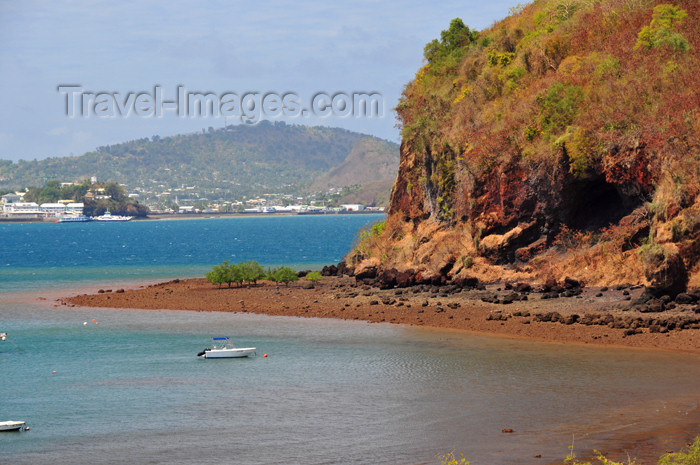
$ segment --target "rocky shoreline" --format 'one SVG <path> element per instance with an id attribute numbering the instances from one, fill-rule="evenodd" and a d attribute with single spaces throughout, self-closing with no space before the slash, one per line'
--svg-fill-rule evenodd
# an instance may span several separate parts
<path id="1" fill-rule="evenodd" d="M 625 285 L 589 288 L 575 279 L 566 278 L 560 282 L 552 280 L 542 284 L 498 282 L 485 283 L 473 278 L 450 281 L 419 283 L 398 273 L 370 276 L 346 276 L 334 266 L 324 268 L 324 279 L 314 285 L 302 279 L 287 286 L 266 282 L 247 287 L 218 288 L 204 279 L 182 279 L 131 289 L 101 289 L 95 294 L 85 294 L 59 299 L 57 305 L 142 309 L 157 309 L 256 313 L 279 316 L 330 318 L 442 328 L 551 342 L 608 345 L 682 351 L 700 354 L 700 288 L 674 296 L 657 296 L 642 286 Z"/>

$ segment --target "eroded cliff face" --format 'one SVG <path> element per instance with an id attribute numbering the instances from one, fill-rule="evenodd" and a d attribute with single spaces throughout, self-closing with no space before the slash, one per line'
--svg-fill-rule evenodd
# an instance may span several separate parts
<path id="1" fill-rule="evenodd" d="M 442 191 L 428 181 L 429 166 L 434 162 L 429 156 L 424 158 L 425 165 L 416 170 L 417 157 L 403 146 L 400 172 L 392 193 L 389 214 L 393 221 L 403 221 L 411 224 L 411 228 L 416 229 L 424 222 L 434 222 L 451 229 L 467 226 L 471 230 L 472 240 L 478 241 L 479 254 L 495 264 L 506 264 L 518 261 L 527 262 L 539 251 L 552 245 L 564 227 L 579 230 L 598 230 L 611 224 L 617 224 L 653 198 L 656 167 L 649 164 L 643 151 L 635 149 L 625 151 L 627 169 L 618 169 L 622 163 L 613 165 L 616 169 L 609 172 L 592 171 L 581 177 L 571 175 L 567 156 L 560 156 L 552 164 L 531 166 L 514 160 L 491 166 L 488 171 L 477 177 L 468 172 L 456 171 L 457 187 L 449 213 L 440 208 Z M 644 225 L 648 233 L 649 223 L 645 216 L 637 216 L 626 221 Z M 643 237 L 635 237 L 636 242 Z"/>
<path id="2" fill-rule="evenodd" d="M 538 1 L 479 35 L 454 23 L 426 53 L 427 63 L 408 86 L 397 109 L 404 128 L 399 173 L 392 192 L 387 224 L 381 234 L 368 235 L 360 246 L 346 260 L 360 273 L 367 269 L 396 270 L 424 279 L 451 279 L 477 276 L 487 279 L 543 279 L 569 274 L 592 284 L 639 283 L 677 292 L 689 282 L 700 285 L 697 271 L 700 237 L 700 130 L 697 92 L 688 92 L 688 86 L 698 87 L 698 78 L 689 72 L 700 67 L 689 49 L 668 46 L 638 47 L 642 30 L 664 14 L 677 18 L 665 21 L 691 47 L 697 47 L 698 26 L 682 22 L 686 9 L 699 14 L 697 3 L 686 1 L 675 7 L 657 2 L 635 3 L 622 0 L 604 0 L 594 5 L 567 1 L 572 10 L 564 16 L 556 16 L 562 1 Z M 616 8 L 628 8 L 626 23 L 609 24 Z M 688 67 L 686 71 L 663 72 L 681 61 Z M 461 37 L 455 49 L 448 37 Z"/>

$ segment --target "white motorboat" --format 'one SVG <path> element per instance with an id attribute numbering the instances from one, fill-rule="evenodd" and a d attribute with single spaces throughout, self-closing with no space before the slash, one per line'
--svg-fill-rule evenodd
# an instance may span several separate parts
<path id="1" fill-rule="evenodd" d="M 0 431 L 18 431 L 22 429 L 26 429 L 26 421 L 2 421 L 0 424 Z"/>
<path id="2" fill-rule="evenodd" d="M 7 333 L 5 332 L 0 332 L 0 342 L 2 342 L 7 341 L 21 351 L 24 352 L 23 349 L 16 344 L 9 338 Z"/>
<path id="3" fill-rule="evenodd" d="M 253 347 L 249 348 L 239 348 L 235 347 L 228 337 L 213 337 L 213 344 L 212 348 L 207 348 L 196 355 L 207 359 L 224 358 L 241 358 L 256 355 L 256 348 Z"/>

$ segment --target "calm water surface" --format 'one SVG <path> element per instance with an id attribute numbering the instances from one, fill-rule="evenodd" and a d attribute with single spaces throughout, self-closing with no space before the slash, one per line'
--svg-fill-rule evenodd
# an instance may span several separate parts
<path id="1" fill-rule="evenodd" d="M 92 222 L 88 223 L 36 223 L 16 224 L 0 223 L 0 292 L 51 287 L 64 287 L 78 283 L 147 279 L 166 277 L 201 276 L 214 265 L 226 260 L 233 262 L 255 260 L 266 266 L 289 265 L 299 268 L 320 266 L 339 262 L 347 252 L 359 228 L 369 223 L 383 219 L 383 215 L 359 214 L 355 215 L 259 217 L 245 217 L 164 221 L 133 221 L 125 223 Z"/>
<path id="2" fill-rule="evenodd" d="M 196 312 L 66 309 L 35 301 L 48 285 L 54 290 L 116 280 L 122 270 L 125 279 L 159 277 L 165 269 L 190 266 L 204 267 L 229 256 L 275 264 L 274 254 L 251 245 L 252 258 L 221 237 L 209 244 L 215 249 L 203 260 L 196 246 L 191 258 L 182 259 L 176 254 L 163 264 L 162 252 L 135 248 L 129 240 L 122 255 L 114 244 L 105 245 L 109 254 L 96 245 L 90 247 L 108 266 L 78 260 L 63 266 L 60 259 L 23 260 L 6 249 L 5 235 L 0 254 L 7 265 L 3 276 L 6 293 L 0 294 L 0 331 L 7 331 L 21 350 L 0 342 L 0 420 L 26 419 L 32 431 L 0 434 L 0 463 L 91 464 L 162 463 L 162 464 L 440 464 L 434 455 L 457 450 L 476 464 L 547 463 L 565 456 L 574 435 L 577 450 L 618 446 L 620 439 L 696 420 L 700 364 L 697 357 L 663 352 L 595 348 L 499 339 L 438 330 L 340 321 Z M 257 346 L 259 357 L 241 360 L 198 360 L 196 353 L 208 345 L 212 335 L 232 335 L 240 346 Z M 142 223 L 140 235 L 164 238 L 152 230 L 156 227 L 176 227 L 182 244 L 202 242 L 197 221 Z M 353 235 L 352 227 L 336 219 L 313 227 L 323 228 L 347 249 Z M 306 258 L 286 263 L 329 263 L 340 259 L 328 252 L 309 253 L 306 241 L 286 245 L 305 251 Z M 273 239 L 254 220 L 244 242 L 279 243 L 280 232 Z M 108 278 L 69 273 L 73 281 L 54 283 L 46 277 L 92 267 Z M 52 241 L 56 229 L 39 229 L 32 240 L 40 243 L 64 244 L 65 236 Z M 287 231 L 308 226 L 273 218 L 267 231 Z M 39 278 L 28 284 L 14 270 L 33 270 Z M 130 266 L 119 261 L 133 255 L 143 261 Z M 103 236 L 95 244 L 106 244 L 112 239 Z M 81 246 L 89 243 L 85 236 L 76 241 Z M 503 428 L 512 428 L 516 433 L 501 434 Z"/>

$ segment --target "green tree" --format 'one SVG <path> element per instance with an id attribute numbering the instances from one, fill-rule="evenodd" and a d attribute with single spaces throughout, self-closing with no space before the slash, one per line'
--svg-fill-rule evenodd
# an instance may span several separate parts
<path id="1" fill-rule="evenodd" d="M 462 49 L 478 39 L 478 31 L 471 31 L 459 17 L 452 20 L 448 29 L 442 31 L 440 41 L 435 39 L 426 45 L 424 49 L 424 56 L 428 62 L 433 62 L 442 59 L 455 52 L 461 56 Z"/>
<path id="2" fill-rule="evenodd" d="M 241 267 L 241 263 L 237 264 L 239 265 L 233 264 L 228 264 L 228 272 L 231 282 L 235 282 L 239 287 L 245 280 L 244 274 Z"/>
<path id="3" fill-rule="evenodd" d="M 316 282 L 320 281 L 322 279 L 322 275 L 317 271 L 312 271 L 314 272 L 311 272 L 306 275 L 306 279 L 310 282 L 311 282 L 312 287 L 315 287 Z"/>
<path id="4" fill-rule="evenodd" d="M 251 283 L 256 284 L 258 279 L 263 279 L 266 275 L 264 268 L 255 261 L 248 261 L 246 262 L 239 262 L 238 266 L 241 276 L 243 282 L 247 282 Z"/>
<path id="5" fill-rule="evenodd" d="M 81 201 L 87 193 L 91 187 L 91 184 L 89 180 L 85 179 L 78 185 L 74 187 L 73 200 L 77 201 Z"/>
<path id="6" fill-rule="evenodd" d="M 672 4 L 659 4 L 654 7 L 652 20 L 649 26 L 644 26 L 638 34 L 638 39 L 635 45 L 635 49 L 643 48 L 647 50 L 664 45 L 668 45 L 673 49 L 685 52 L 689 50 L 690 46 L 688 42 L 680 33 L 674 32 L 674 27 L 683 21 L 687 16 L 687 12 Z"/>
<path id="7" fill-rule="evenodd" d="M 211 271 L 207 272 L 205 276 L 208 281 L 214 284 L 218 284 L 219 289 L 223 283 L 228 283 L 229 288 L 231 285 L 232 279 L 230 279 L 231 275 L 228 261 L 224 261 L 221 265 L 214 265 Z"/>
<path id="8" fill-rule="evenodd" d="M 119 201 L 123 199 L 126 195 L 124 188 L 118 184 L 114 182 L 109 182 L 105 184 L 104 189 L 105 195 L 109 195 L 113 200 Z"/>
<path id="9" fill-rule="evenodd" d="M 288 267 L 281 267 L 271 272 L 269 279 L 277 283 L 284 283 L 287 287 L 289 284 L 289 282 L 296 281 L 299 279 L 297 272 L 292 269 Z"/>

